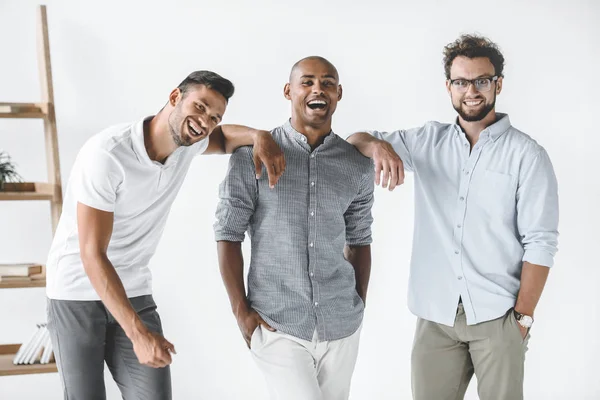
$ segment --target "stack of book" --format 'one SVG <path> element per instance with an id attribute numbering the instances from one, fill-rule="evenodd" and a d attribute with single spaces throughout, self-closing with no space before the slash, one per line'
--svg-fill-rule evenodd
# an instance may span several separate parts
<path id="1" fill-rule="evenodd" d="M 42 267 L 40 264 L 30 263 L 26 263 L 24 264 L 0 264 L 0 282 L 25 283 L 30 282 L 36 278 L 36 275 L 42 274 Z"/>
<path id="2" fill-rule="evenodd" d="M 46 324 L 37 324 L 37 328 L 29 340 L 23 343 L 17 352 L 13 360 L 13 364 L 17 365 L 22 364 L 32 364 L 36 363 L 47 364 L 54 361 L 52 346 L 49 333 Z"/>

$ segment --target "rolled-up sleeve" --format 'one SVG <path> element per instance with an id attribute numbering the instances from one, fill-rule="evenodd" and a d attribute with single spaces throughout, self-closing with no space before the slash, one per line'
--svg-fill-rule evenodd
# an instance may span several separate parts
<path id="1" fill-rule="evenodd" d="M 374 169 L 371 168 L 369 173 L 366 174 L 361 183 L 360 190 L 344 214 L 346 229 L 346 244 L 349 246 L 363 246 L 372 243 L 371 228 L 373 220 L 371 209 L 374 202 Z"/>
<path id="2" fill-rule="evenodd" d="M 408 140 L 413 132 L 402 130 L 398 130 L 391 132 L 370 131 L 366 132 L 377 139 L 385 141 L 391 144 L 394 150 L 403 162 L 405 170 L 410 171 L 414 171 L 413 163 L 410 150 L 410 144 Z"/>
<path id="3" fill-rule="evenodd" d="M 559 204 L 557 182 L 551 162 L 546 150 L 542 149 L 532 157 L 524 160 L 524 164 L 520 174 L 519 185 L 517 192 L 517 224 L 523 247 L 525 251 L 521 261 L 552 268 L 554 262 L 554 257 L 557 251 L 558 237 Z"/>
<path id="4" fill-rule="evenodd" d="M 241 147 L 234 152 L 230 158 L 227 174 L 219 189 L 219 201 L 216 212 L 216 221 L 214 225 L 215 241 L 224 241 L 243 242 L 247 228 L 254 213 L 257 201 L 257 183 L 251 147 Z"/>

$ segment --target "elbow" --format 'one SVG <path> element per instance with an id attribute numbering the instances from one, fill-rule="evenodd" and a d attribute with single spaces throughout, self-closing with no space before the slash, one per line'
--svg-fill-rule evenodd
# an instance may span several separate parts
<path id="1" fill-rule="evenodd" d="M 107 257 L 106 252 L 102 251 L 95 246 L 80 246 L 80 256 L 85 270 L 87 274 L 97 266 L 101 264 L 101 260 Z"/>

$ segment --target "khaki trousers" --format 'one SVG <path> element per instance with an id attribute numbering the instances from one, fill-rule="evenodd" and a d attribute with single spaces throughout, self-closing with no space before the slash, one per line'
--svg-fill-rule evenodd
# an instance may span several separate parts
<path id="1" fill-rule="evenodd" d="M 463 305 L 459 303 L 454 328 L 418 318 L 411 359 L 412 367 L 412 391 L 415 400 L 458 400 L 463 399 L 471 377 L 475 374 L 478 382 L 478 392 L 480 400 L 523 400 L 524 361 L 529 335 L 524 340 L 512 309 L 507 312 L 503 317 L 474 325 L 467 326 Z"/>

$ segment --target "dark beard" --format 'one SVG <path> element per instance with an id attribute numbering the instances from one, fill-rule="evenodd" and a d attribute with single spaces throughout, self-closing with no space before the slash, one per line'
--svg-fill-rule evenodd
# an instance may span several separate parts
<path id="1" fill-rule="evenodd" d="M 183 139 L 180 131 L 176 127 L 181 125 L 179 124 L 172 123 L 178 119 L 179 115 L 177 107 L 176 107 L 169 117 L 168 122 L 170 133 L 174 143 L 179 147 L 184 146 L 190 146 L 191 144 L 190 142 Z M 188 139 L 187 137 L 184 139 Z"/>
<path id="2" fill-rule="evenodd" d="M 489 105 L 485 105 L 481 111 L 476 114 L 467 114 L 462 108 L 462 101 L 459 106 L 460 107 L 453 106 L 462 119 L 467 122 L 476 122 L 480 121 L 486 117 L 495 107 L 496 96 L 494 93 L 494 99 Z"/>

